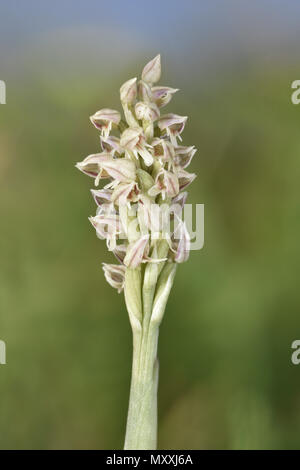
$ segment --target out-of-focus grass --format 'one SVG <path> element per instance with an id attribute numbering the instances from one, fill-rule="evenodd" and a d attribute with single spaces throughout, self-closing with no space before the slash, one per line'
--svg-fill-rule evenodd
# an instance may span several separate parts
<path id="1" fill-rule="evenodd" d="M 298 448 L 300 425 L 299 403 L 300 385 L 298 369 L 290 363 L 290 343 L 299 336 L 299 196 L 299 108 L 290 104 L 287 75 L 262 67 L 241 80 L 237 72 L 218 82 L 193 79 L 193 87 L 177 84 L 183 90 L 167 109 L 191 116 L 184 135 L 184 144 L 195 144 L 199 149 L 190 168 L 199 174 L 190 191 L 190 202 L 205 203 L 205 246 L 202 251 L 192 252 L 189 262 L 180 266 L 162 327 L 160 340 L 159 443 L 160 448 Z M 0 281 L 1 316 L 0 338 L 7 343 L 7 364 L 0 369 L 0 448 L 118 448 L 122 446 L 128 400 L 131 360 L 131 335 L 123 299 L 105 283 L 101 269 L 101 261 L 113 261 L 104 244 L 97 239 L 87 219 L 95 210 L 89 190 L 94 183 L 75 170 L 74 163 L 100 147 L 97 132 L 89 123 L 88 116 L 100 107 L 118 107 L 118 76 L 109 83 L 101 83 L 99 75 L 82 81 L 50 82 L 39 76 L 16 80 L 8 104 L 0 109 L 1 258 Z"/>

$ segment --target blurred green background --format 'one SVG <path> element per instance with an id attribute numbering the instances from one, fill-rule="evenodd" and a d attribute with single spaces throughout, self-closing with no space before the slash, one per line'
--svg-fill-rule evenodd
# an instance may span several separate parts
<path id="1" fill-rule="evenodd" d="M 190 188 L 189 203 L 205 203 L 205 247 L 191 253 L 190 260 L 179 268 L 160 334 L 159 449 L 300 449 L 300 366 L 291 364 L 291 341 L 300 338 L 299 291 L 299 251 L 300 107 L 291 103 L 291 81 L 300 79 L 299 34 L 297 27 L 300 9 L 298 1 L 211 2 L 177 1 L 128 2 L 54 1 L 50 4 L 31 0 L 21 5 L 16 0 L 1 2 L 0 79 L 7 81 L 7 105 L 0 105 L 0 202 L 1 224 L 0 251 L 0 338 L 7 344 L 7 364 L 0 366 L 0 449 L 122 448 L 130 383 L 131 353 L 131 333 L 123 298 L 105 282 L 100 262 L 114 262 L 104 243 L 97 239 L 87 217 L 96 211 L 89 190 L 94 182 L 74 169 L 74 164 L 99 149 L 99 136 L 87 117 L 102 107 L 119 108 L 118 88 L 125 80 L 137 75 L 148 60 L 161 51 L 163 68 L 162 84 L 181 88 L 165 111 L 189 116 L 182 143 L 199 148 L 190 168 L 199 176 Z"/>

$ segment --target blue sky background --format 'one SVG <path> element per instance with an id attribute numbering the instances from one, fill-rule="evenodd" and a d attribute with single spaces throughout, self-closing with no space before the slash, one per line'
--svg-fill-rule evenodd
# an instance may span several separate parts
<path id="1" fill-rule="evenodd" d="M 48 53 L 44 48 L 52 45 L 52 55 L 59 55 L 65 52 L 71 60 L 73 56 L 90 56 L 114 60 L 118 59 L 122 63 L 136 52 L 148 50 L 150 55 L 159 51 L 168 55 L 171 62 L 180 60 L 182 65 L 200 65 L 204 63 L 208 68 L 217 56 L 217 63 L 222 66 L 231 61 L 251 56 L 258 60 L 271 60 L 284 57 L 298 58 L 300 2 L 293 0 L 255 0 L 251 2 L 243 1 L 226 0 L 185 1 L 171 0 L 145 2 L 116 0 L 112 2 L 95 0 L 54 0 L 50 2 L 35 0 L 20 1 L 12 0 L 8 2 L 1 1 L 0 38 L 0 68 L 19 61 L 19 56 Z"/>

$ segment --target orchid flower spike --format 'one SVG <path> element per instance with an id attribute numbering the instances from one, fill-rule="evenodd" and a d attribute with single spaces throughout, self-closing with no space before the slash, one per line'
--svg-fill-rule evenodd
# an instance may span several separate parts
<path id="1" fill-rule="evenodd" d="M 151 210 L 151 204 L 177 204 L 178 208 L 183 208 L 187 195 L 183 190 L 193 181 L 196 175 L 185 170 L 196 152 L 195 146 L 177 145 L 185 126 L 188 117 L 170 113 L 160 116 L 160 109 L 168 104 L 178 89 L 157 84 L 161 75 L 161 58 L 158 54 L 144 66 L 140 80 L 136 77 L 128 80 L 120 87 L 120 98 L 125 114 L 125 120 L 121 120 L 120 112 L 110 108 L 102 108 L 89 118 L 99 132 L 102 152 L 91 155 L 75 165 L 78 169 L 95 180 L 96 187 L 102 179 L 109 180 L 103 189 L 92 189 L 92 195 L 99 209 L 96 216 L 90 219 L 97 232 L 98 237 L 106 239 L 109 249 L 115 252 L 118 240 L 122 240 L 122 256 L 117 256 L 122 266 L 136 268 L 142 263 L 147 263 L 150 258 L 148 254 L 166 237 L 169 251 L 166 255 L 168 262 L 181 262 L 187 259 L 190 245 L 186 225 L 180 225 L 177 234 L 182 240 L 175 239 L 172 233 L 159 232 L 154 238 L 151 228 L 161 226 Z M 111 270 L 105 267 L 105 277 L 111 285 L 118 286 L 112 281 Z M 135 205 L 136 209 L 133 215 L 128 214 Z M 147 132 L 152 125 L 152 133 Z M 113 129 L 119 134 L 111 134 Z M 165 259 L 165 254 L 158 259 Z"/>
<path id="2" fill-rule="evenodd" d="M 190 252 L 190 237 L 183 217 L 187 191 L 183 192 L 197 175 L 186 171 L 196 151 L 194 146 L 179 145 L 188 117 L 168 112 L 161 116 L 161 109 L 170 103 L 178 89 L 157 84 L 161 76 L 161 58 L 158 54 L 144 66 L 140 77 L 127 80 L 120 88 L 120 99 L 123 110 L 123 118 L 118 110 L 103 107 L 89 118 L 100 135 L 100 151 L 88 156 L 75 165 L 81 172 L 94 179 L 96 187 L 104 179 L 106 186 L 90 190 L 97 207 L 95 216 L 89 218 L 98 238 L 105 240 L 108 248 L 116 257 L 118 264 L 103 263 L 104 277 L 119 293 L 124 290 L 126 304 L 134 336 L 134 368 L 142 364 L 145 370 L 134 370 L 125 444 L 125 449 L 154 449 L 156 445 L 156 413 L 157 365 L 156 356 L 158 328 L 163 316 L 167 301 L 173 282 L 177 264 L 187 260 Z M 133 400 L 139 400 L 138 407 Z M 165 218 L 169 215 L 170 223 Z M 143 359 L 135 356 L 140 354 Z"/>

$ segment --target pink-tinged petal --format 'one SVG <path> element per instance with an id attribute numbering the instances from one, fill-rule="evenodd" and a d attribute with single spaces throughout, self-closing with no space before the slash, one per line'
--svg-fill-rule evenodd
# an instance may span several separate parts
<path id="1" fill-rule="evenodd" d="M 135 112 L 137 119 L 142 120 L 150 121 L 154 121 L 158 119 L 160 115 L 160 113 L 158 108 L 155 103 L 147 103 L 140 101 L 135 105 Z"/>
<path id="2" fill-rule="evenodd" d="M 107 124 L 108 123 L 113 123 L 116 125 L 118 125 L 120 121 L 121 117 L 120 113 L 118 111 L 107 108 L 105 108 L 96 112 L 94 115 L 90 116 L 90 119 L 93 124 L 96 128 L 101 129 L 103 125 Z"/>
<path id="3" fill-rule="evenodd" d="M 151 220 L 151 200 L 147 197 L 143 195 L 141 195 L 138 204 L 137 214 L 139 222 L 141 233 L 144 233 L 150 230 L 152 221 Z"/>
<path id="4" fill-rule="evenodd" d="M 138 93 L 141 100 L 141 101 L 148 102 L 152 102 L 153 97 L 152 96 L 151 87 L 146 82 L 140 81 L 138 85 Z"/>
<path id="5" fill-rule="evenodd" d="M 180 193 L 175 197 L 172 199 L 171 206 L 172 209 L 172 206 L 176 206 L 181 208 L 181 210 L 183 209 L 186 202 L 186 201 L 188 194 L 187 192 L 184 192 Z"/>
<path id="6" fill-rule="evenodd" d="M 159 184 L 156 183 L 156 184 L 151 187 L 148 191 L 148 195 L 151 197 L 155 197 L 162 192 L 162 189 Z"/>
<path id="7" fill-rule="evenodd" d="M 131 183 L 119 183 L 115 188 L 112 195 L 112 200 L 113 202 L 117 202 L 120 204 L 127 204 L 127 202 L 136 202 L 138 198 L 139 191 L 138 188 L 137 183 L 133 182 Z"/>
<path id="8" fill-rule="evenodd" d="M 101 238 L 107 239 L 109 241 L 114 241 L 117 235 L 123 236 L 124 234 L 122 226 L 120 219 L 118 215 L 110 213 L 106 214 L 101 213 L 93 217 L 88 218 L 96 230 L 97 234 Z M 112 247 L 115 248 L 115 246 Z"/>
<path id="9" fill-rule="evenodd" d="M 155 83 L 159 81 L 161 74 L 161 58 L 159 53 L 156 57 L 146 64 L 142 72 L 142 80 L 149 83 Z"/>
<path id="10" fill-rule="evenodd" d="M 78 162 L 75 166 L 81 171 L 85 174 L 91 177 L 96 178 L 98 177 L 99 171 L 100 173 L 102 163 L 111 159 L 111 155 L 105 152 L 102 153 L 89 155 L 89 156 L 85 158 L 82 162 Z M 108 173 L 103 172 L 105 173 L 101 174 L 101 178 L 105 178 L 109 177 Z"/>
<path id="11" fill-rule="evenodd" d="M 164 174 L 164 183 L 166 190 L 166 194 L 171 198 L 176 196 L 179 192 L 179 184 L 177 176 L 175 174 L 168 171 L 165 171 Z"/>
<path id="12" fill-rule="evenodd" d="M 149 166 L 153 163 L 153 157 L 150 151 L 147 149 L 152 147 L 148 144 L 146 144 L 145 138 L 143 134 L 143 129 L 140 127 L 133 128 L 129 128 L 124 131 L 121 137 L 120 143 L 123 148 L 129 151 L 132 151 L 134 155 L 138 158 L 138 153 L 142 157 L 146 165 Z"/>
<path id="13" fill-rule="evenodd" d="M 96 208 L 96 215 L 101 215 L 105 214 L 106 215 L 117 214 L 117 212 L 112 201 L 109 201 L 105 202 Z M 104 189 L 105 191 L 107 190 L 105 189 Z"/>
<path id="14" fill-rule="evenodd" d="M 176 164 L 180 166 L 181 168 L 185 168 L 190 164 L 193 157 L 197 150 L 194 146 L 184 147 L 186 146 L 177 146 L 175 149 L 175 160 Z"/>
<path id="15" fill-rule="evenodd" d="M 170 101 L 172 98 L 173 94 L 180 90 L 179 89 L 163 86 L 157 86 L 151 88 L 153 99 L 157 105 L 159 107 L 163 107 L 167 105 Z"/>
<path id="16" fill-rule="evenodd" d="M 175 261 L 178 263 L 186 262 L 189 256 L 190 248 L 190 237 L 186 227 L 186 224 L 180 220 L 176 230 L 174 234 L 175 242 L 177 246 L 176 248 Z M 179 221 L 178 217 L 177 218 Z"/>
<path id="17" fill-rule="evenodd" d="M 124 131 L 121 136 L 120 143 L 121 147 L 125 149 L 132 150 L 133 150 L 139 141 L 140 137 L 143 132 L 143 129 L 139 127 L 135 128 L 129 128 Z"/>
<path id="18" fill-rule="evenodd" d="M 164 115 L 160 118 L 158 122 L 158 126 L 160 130 L 164 130 L 168 128 L 171 130 L 173 129 L 180 133 L 181 132 L 183 131 L 185 124 L 187 120 L 187 116 L 182 116 L 171 113 Z"/>
<path id="19" fill-rule="evenodd" d="M 161 192 L 163 199 L 164 199 L 166 195 L 172 198 L 178 194 L 179 190 L 179 184 L 177 176 L 173 173 L 162 169 L 156 176 L 155 184 L 148 192 L 149 196 L 154 197 Z"/>
<path id="20" fill-rule="evenodd" d="M 168 140 L 160 138 L 157 138 L 152 141 L 152 145 L 154 153 L 154 156 L 159 159 L 159 161 L 163 164 L 167 162 L 168 164 L 168 168 L 170 169 L 173 165 L 175 157 L 175 152 L 174 147 Z"/>
<path id="21" fill-rule="evenodd" d="M 193 182 L 197 175 L 193 173 L 189 173 L 186 171 L 180 168 L 179 168 L 177 173 L 179 182 L 179 187 L 180 191 L 187 187 L 189 185 Z"/>
<path id="22" fill-rule="evenodd" d="M 94 199 L 97 205 L 101 207 L 104 204 L 111 202 L 112 191 L 110 190 L 105 189 L 97 190 L 91 189 L 91 192 Z"/>
<path id="23" fill-rule="evenodd" d="M 169 114 L 162 116 L 158 121 L 158 127 L 168 135 L 170 139 L 172 144 L 177 147 L 177 136 L 181 141 L 180 135 L 184 129 L 187 118 L 186 116 L 181 116 L 173 114 Z"/>
<path id="24" fill-rule="evenodd" d="M 128 246 L 126 255 L 124 261 L 124 263 L 127 267 L 134 268 L 138 267 L 141 263 L 143 259 L 143 257 L 147 255 L 147 251 L 149 239 L 149 235 L 143 235 L 143 236 Z"/>
<path id="25" fill-rule="evenodd" d="M 117 152 L 120 156 L 122 153 L 122 149 L 120 145 L 120 140 L 118 137 L 114 136 L 109 136 L 106 138 L 102 136 L 100 136 L 101 146 L 104 152 L 105 151 L 110 153 L 113 155 Z"/>
<path id="26" fill-rule="evenodd" d="M 127 247 L 127 245 L 123 244 L 119 245 L 116 245 L 115 250 L 114 248 L 113 253 L 120 263 L 123 263 L 124 259 L 126 255 Z"/>
<path id="27" fill-rule="evenodd" d="M 131 182 L 135 179 L 136 173 L 136 169 L 135 164 L 131 161 L 124 158 L 118 159 L 112 159 L 108 161 L 103 162 L 102 167 L 111 177 L 120 182 Z"/>
<path id="28" fill-rule="evenodd" d="M 165 161 L 167 161 L 171 162 L 174 160 L 175 156 L 174 146 L 169 142 L 168 141 L 164 141 L 163 143 L 164 153 L 164 157 L 163 157 Z"/>
<path id="29" fill-rule="evenodd" d="M 107 281 L 111 286 L 117 289 L 119 294 L 122 290 L 123 290 L 125 277 L 125 266 L 119 265 L 102 263 L 104 274 Z"/>
<path id="30" fill-rule="evenodd" d="M 153 163 L 153 157 L 150 151 L 148 150 L 147 150 L 146 146 L 142 144 L 138 144 L 136 147 L 137 150 L 139 154 L 143 159 L 146 166 L 151 166 Z"/>
<path id="31" fill-rule="evenodd" d="M 121 86 L 120 91 L 120 98 L 122 103 L 131 104 L 135 101 L 137 94 L 137 78 L 134 78 L 127 81 Z"/>

